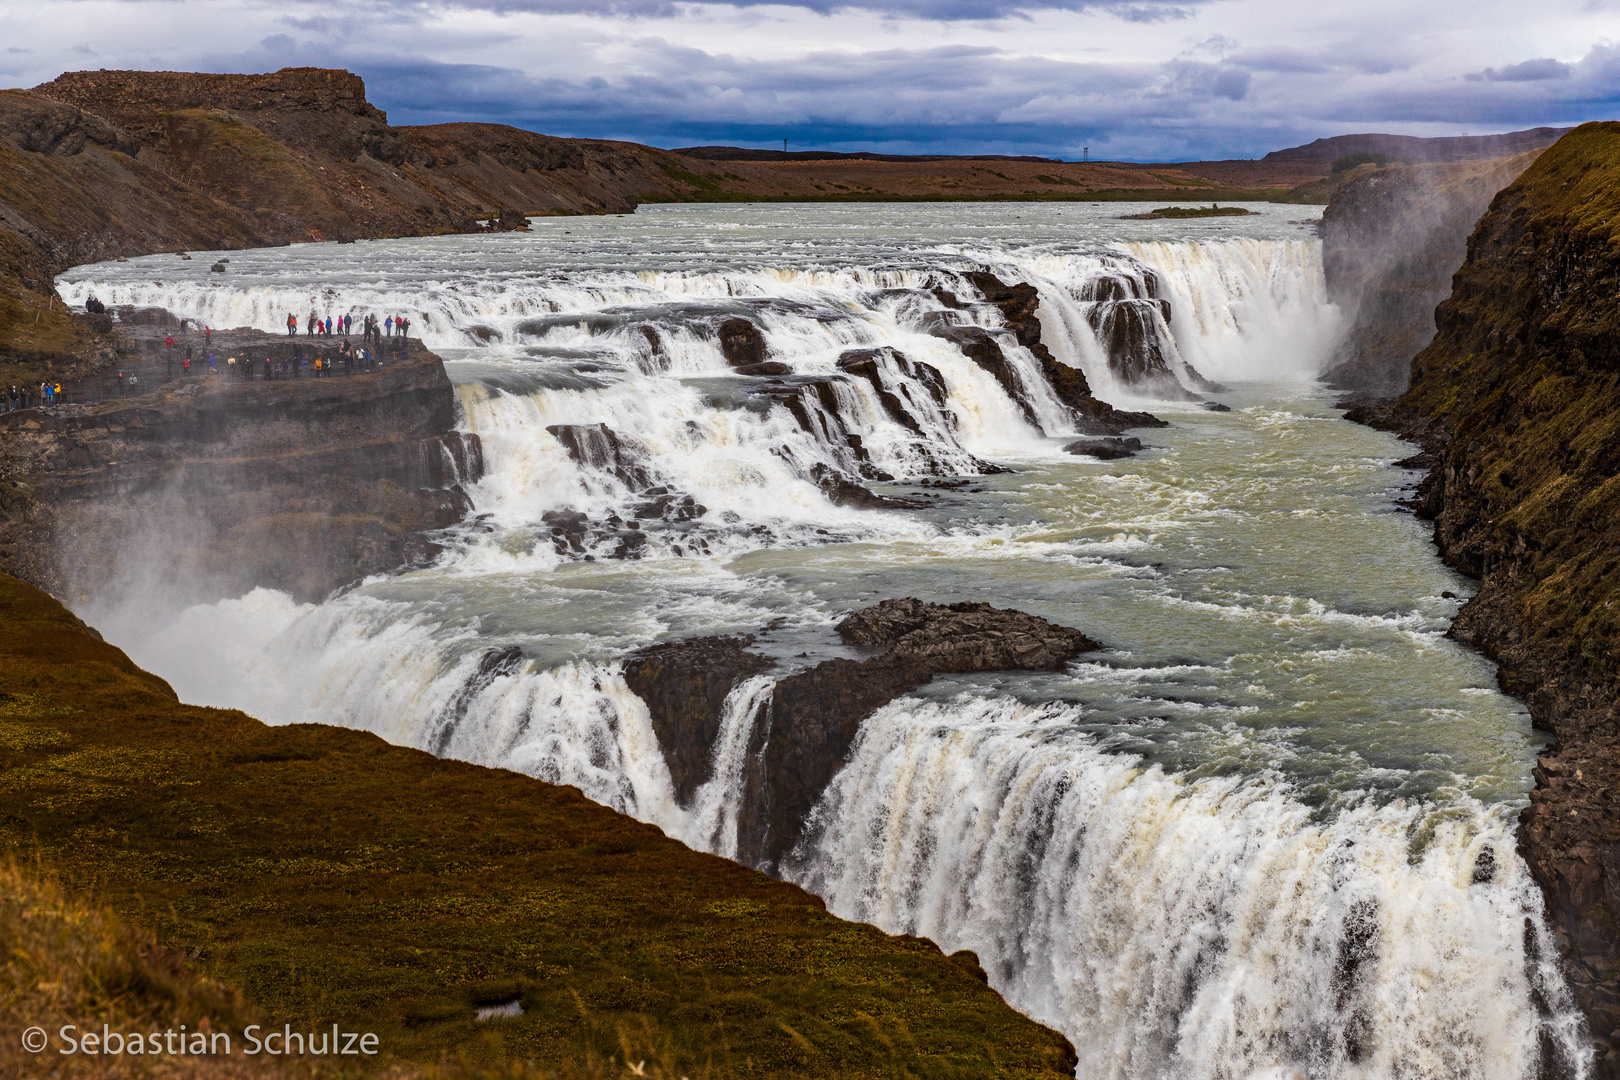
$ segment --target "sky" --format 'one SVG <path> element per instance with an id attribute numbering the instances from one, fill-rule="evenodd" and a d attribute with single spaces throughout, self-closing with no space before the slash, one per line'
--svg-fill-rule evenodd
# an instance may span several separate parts
<path id="1" fill-rule="evenodd" d="M 627 139 L 670 148 L 708 144 L 911 153 L 1002 153 L 1136 161 L 1248 158 L 1324 136 L 1373 131 L 1428 136 L 1479 134 L 1620 117 L 1620 0 L 1067 0 L 803 0 L 799 3 L 688 3 L 670 0 L 36 0 L 0 6 L 0 86 L 30 87 L 69 70 L 105 68 L 257 72 L 298 65 L 348 68 L 366 78 L 369 97 L 396 125 L 471 120 L 507 123 L 556 135 Z"/>

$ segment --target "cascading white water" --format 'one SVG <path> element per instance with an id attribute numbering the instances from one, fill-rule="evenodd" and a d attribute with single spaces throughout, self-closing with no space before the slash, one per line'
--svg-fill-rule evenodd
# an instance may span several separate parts
<path id="1" fill-rule="evenodd" d="M 1121 248 L 1156 273 L 1167 286 L 1175 314 L 1171 327 L 1180 356 L 1208 377 L 1220 381 L 1314 378 L 1340 329 L 1339 311 L 1327 299 L 1320 243 L 1301 240 L 1271 243 L 1236 237 L 1216 244 L 1191 245 L 1160 242 L 1123 243 Z"/>
<path id="2" fill-rule="evenodd" d="M 1389 437 L 1338 422 L 1308 387 L 1337 314 L 1323 302 L 1319 245 L 1299 235 L 1300 206 L 1187 225 L 1117 222 L 1118 209 L 1073 207 L 665 208 L 624 219 L 536 221 L 534 235 L 433 239 L 234 253 L 226 279 L 156 259 L 76 270 L 60 283 L 66 299 L 161 305 L 214 323 L 280 328 L 288 310 L 403 312 L 448 362 L 467 429 L 482 437 L 488 472 L 472 490 L 478 517 L 449 538 L 442 563 L 307 606 L 265 591 L 188 610 L 154 634 L 146 612 L 89 611 L 97 625 L 191 701 L 242 707 L 273 723 L 312 720 L 361 727 L 398 742 L 567 784 L 696 846 L 734 856 L 745 751 L 774 677 L 745 680 L 727 700 L 708 780 L 680 806 L 646 708 L 620 677 L 619 656 L 653 640 L 774 628 L 759 645 L 790 669 L 839 652 L 828 629 L 840 613 L 887 596 L 989 600 L 1084 628 L 1114 650 L 1061 676 L 960 681 L 892 704 L 869 722 L 788 870 L 845 915 L 976 951 L 1008 1000 L 1070 1034 L 1086 1075 L 1238 1077 L 1292 1069 L 1310 1077 L 1532 1076 L 1543 1038 L 1581 1070 L 1576 1021 L 1550 959 L 1540 907 L 1509 836 L 1534 747 L 1523 712 L 1495 693 L 1488 666 L 1440 637 L 1466 585 L 1437 564 L 1419 525 L 1385 513 L 1407 451 Z M 1107 400 L 1172 418 L 1142 459 L 1106 464 L 1058 452 L 1074 426 L 1029 351 L 1016 344 L 964 275 L 978 268 L 1038 287 L 1043 342 Z M 1117 375 L 1096 324 L 1104 294 L 1135 306 L 1177 389 L 1202 394 L 1193 373 L 1231 385 L 1229 415 L 1153 400 Z M 757 325 L 782 376 L 738 375 L 720 354 L 718 324 L 739 316 Z M 936 330 L 946 324 L 994 331 L 1021 397 Z M 831 472 L 920 502 L 903 512 L 834 506 L 822 481 Z M 1490 880 L 1472 880 L 1487 847 L 1496 861 Z M 966 488 L 923 487 L 939 475 L 972 481 Z"/>
<path id="3" fill-rule="evenodd" d="M 1527 919 L 1539 913 L 1539 895 L 1513 850 L 1511 818 L 1476 803 L 1441 815 L 1424 805 L 1359 803 L 1322 822 L 1274 776 L 1181 779 L 1130 756 L 1100 752 L 1072 707 L 965 698 L 945 704 L 898 701 L 867 721 L 850 762 L 817 810 L 818 834 L 791 875 L 845 915 L 976 951 L 1004 992 L 1047 1023 L 1086 1016 L 1077 1076 L 1242 1077 L 1287 1067 L 1311 1076 L 1522 1077 L 1532 1070 L 1543 1025 L 1533 1002 L 1549 995 L 1559 1018 L 1547 1026 L 1551 1038 L 1576 1046 L 1569 1002 L 1556 971 L 1551 935 L 1535 933 L 1539 956 L 1526 957 Z"/>

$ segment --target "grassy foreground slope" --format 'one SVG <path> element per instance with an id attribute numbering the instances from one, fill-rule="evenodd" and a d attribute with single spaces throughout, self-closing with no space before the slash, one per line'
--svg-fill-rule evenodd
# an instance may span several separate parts
<path id="1" fill-rule="evenodd" d="M 578 791 L 393 746 L 362 732 L 312 725 L 271 728 L 241 713 L 180 705 L 167 685 L 100 640 L 44 592 L 0 575 L 0 841 L 37 878 L 110 909 L 198 974 L 240 993 L 244 1003 L 211 1006 L 194 992 L 184 1000 L 227 1029 L 249 1015 L 296 1028 L 337 1025 L 378 1034 L 382 1066 L 453 1061 L 479 1069 L 595 1067 L 645 1059 L 665 1076 L 1052 1077 L 1072 1073 L 1074 1053 L 1064 1038 L 1013 1011 L 984 982 L 971 953 L 947 958 L 931 943 L 832 918 L 814 896 L 729 861 L 691 851 L 653 829 L 588 801 Z M 477 1006 L 520 1000 L 522 1016 L 479 1023 Z M 13 963 L 0 997 L 34 992 Z"/>

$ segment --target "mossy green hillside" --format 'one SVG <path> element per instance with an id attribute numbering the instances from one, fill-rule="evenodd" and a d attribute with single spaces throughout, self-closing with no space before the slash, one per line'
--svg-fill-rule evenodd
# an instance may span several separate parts
<path id="1" fill-rule="evenodd" d="M 489 1069 L 521 1062 L 568 1066 L 645 1056 L 669 1075 L 1057 1077 L 1074 1067 L 1067 1041 L 1012 1010 L 983 981 L 969 954 L 947 959 L 933 943 L 831 918 L 813 895 L 729 861 L 694 852 L 649 827 L 586 800 L 578 791 L 393 746 L 363 732 L 310 725 L 272 728 L 238 712 L 181 706 L 167 686 L 91 634 L 48 596 L 15 579 L 0 576 L 0 840 L 75 894 L 93 897 L 277 1023 L 357 1026 L 378 1033 L 386 1064 L 459 1058 Z M 517 1000 L 523 1015 L 479 1023 L 475 1008 Z"/>

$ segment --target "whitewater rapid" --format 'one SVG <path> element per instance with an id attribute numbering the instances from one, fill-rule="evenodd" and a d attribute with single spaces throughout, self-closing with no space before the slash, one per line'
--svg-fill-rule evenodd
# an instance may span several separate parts
<path id="1" fill-rule="evenodd" d="M 842 613 L 889 596 L 986 600 L 1079 627 L 1108 645 L 1060 674 L 945 677 L 873 715 L 781 872 L 824 896 L 835 913 L 974 951 L 1008 1000 L 1072 1037 L 1086 1077 L 1532 1077 L 1550 1054 L 1579 1075 L 1586 1068 L 1576 1016 L 1512 831 L 1537 743 L 1522 709 L 1496 692 L 1490 666 L 1442 636 L 1469 585 L 1436 561 L 1421 525 L 1392 511 L 1408 449 L 1388 436 L 1343 423 L 1313 379 L 1338 327 L 1305 207 L 1191 224 L 1122 222 L 1118 206 L 655 208 L 624 219 L 536 220 L 533 233 L 235 252 L 223 277 L 155 258 L 77 269 L 59 282 L 64 299 L 160 305 L 219 326 L 280 327 L 288 311 L 407 313 L 456 383 L 463 427 L 481 436 L 488 472 L 468 490 L 477 510 L 433 568 L 370 581 L 316 605 L 264 590 L 162 614 L 100 597 L 85 614 L 188 701 L 241 707 L 272 723 L 312 720 L 361 727 L 396 742 L 569 784 L 698 848 L 735 857 L 747 741 L 776 676 L 845 651 L 830 629 Z M 782 668 L 738 685 L 726 703 L 708 780 L 682 805 L 645 706 L 623 682 L 620 658 L 651 641 L 741 631 Z M 1137 432 L 1151 447 L 1138 459 L 1106 463 L 1062 452 L 1080 425 L 972 282 L 976 271 L 1037 286 L 1042 343 L 1118 408 L 1150 408 L 1173 426 Z M 758 327 L 780 376 L 740 376 L 721 354 L 718 326 L 739 317 Z M 830 500 L 827 476 L 916 501 L 910 510 L 864 510 Z M 967 327 L 993 336 L 1009 373 L 993 375 L 950 335 Z"/>

